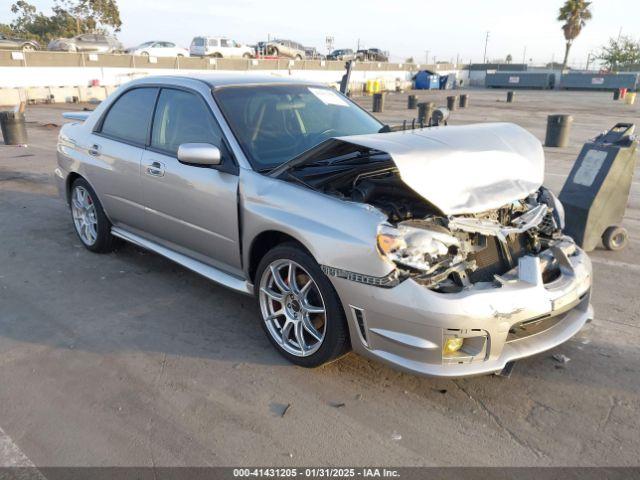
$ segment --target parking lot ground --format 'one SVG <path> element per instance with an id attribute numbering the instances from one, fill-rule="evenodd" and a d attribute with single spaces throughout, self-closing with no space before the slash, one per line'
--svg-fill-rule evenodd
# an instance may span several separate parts
<path id="1" fill-rule="evenodd" d="M 624 223 L 632 238 L 627 250 L 617 253 L 600 250 L 593 251 L 595 320 L 564 346 L 517 363 L 510 379 L 490 376 L 453 380 L 423 378 L 396 371 L 352 354 L 323 368 L 307 370 L 290 365 L 276 353 L 261 330 L 255 300 L 226 290 L 156 255 L 126 244 L 108 256 L 92 254 L 83 248 L 74 234 L 67 207 L 56 195 L 52 174 L 60 112 L 79 106 L 30 106 L 27 112 L 29 147 L 0 146 L 0 465 L 33 464 L 40 466 L 375 465 L 485 465 L 500 466 L 559 465 L 638 465 L 640 417 L 640 181 L 637 170 Z M 583 142 L 619 121 L 640 122 L 640 107 L 613 102 L 610 93 L 576 92 L 517 92 L 515 104 L 506 104 L 504 90 L 470 90 L 469 108 L 453 112 L 450 125 L 488 121 L 513 121 L 543 139 L 547 113 L 569 113 L 575 117 L 569 148 L 546 149 L 548 185 L 558 192 Z M 416 114 L 406 109 L 406 94 L 389 94 L 382 120 L 397 123 Z M 445 92 L 416 92 L 421 99 L 444 103 Z M 551 356 L 563 354 L 571 360 L 560 364 Z M 370 109 L 371 97 L 360 97 L 356 99 Z"/>

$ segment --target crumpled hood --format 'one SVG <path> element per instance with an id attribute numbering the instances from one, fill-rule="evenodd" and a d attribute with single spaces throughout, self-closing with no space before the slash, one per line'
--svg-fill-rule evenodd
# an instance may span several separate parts
<path id="1" fill-rule="evenodd" d="M 501 207 L 534 192 L 542 185 L 544 174 L 544 155 L 541 143 L 530 133 L 517 125 L 508 123 L 486 123 L 463 126 L 447 126 L 378 134 L 338 137 L 337 140 L 385 152 L 389 154 L 396 165 L 403 182 L 447 215 L 477 213 Z"/>

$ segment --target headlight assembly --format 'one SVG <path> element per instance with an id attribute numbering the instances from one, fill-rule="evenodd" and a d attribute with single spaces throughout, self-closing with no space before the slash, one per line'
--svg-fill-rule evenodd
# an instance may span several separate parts
<path id="1" fill-rule="evenodd" d="M 435 225 L 413 225 L 409 222 L 404 222 L 395 227 L 383 224 L 378 227 L 377 242 L 377 247 L 380 253 L 400 267 L 406 268 L 428 274 L 433 273 L 444 267 L 448 267 L 462 260 L 460 253 L 460 240 L 448 232 L 442 227 Z"/>

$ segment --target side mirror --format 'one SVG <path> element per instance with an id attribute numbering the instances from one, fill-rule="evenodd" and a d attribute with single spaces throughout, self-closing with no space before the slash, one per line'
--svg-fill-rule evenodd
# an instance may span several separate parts
<path id="1" fill-rule="evenodd" d="M 221 164 L 221 153 L 219 148 L 213 145 L 206 143 L 187 143 L 179 145 L 177 155 L 178 161 L 188 164 L 208 166 L 216 166 Z"/>

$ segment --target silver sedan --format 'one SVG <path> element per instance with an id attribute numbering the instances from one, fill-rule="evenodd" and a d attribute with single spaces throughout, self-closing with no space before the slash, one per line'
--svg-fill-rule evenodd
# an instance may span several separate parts
<path id="1" fill-rule="evenodd" d="M 150 77 L 125 84 L 93 112 L 65 114 L 77 122 L 66 124 L 59 133 L 57 178 L 60 192 L 70 206 L 72 221 L 80 241 L 92 252 L 110 252 L 121 239 L 158 253 L 222 285 L 256 297 L 261 323 L 269 340 L 279 352 L 293 363 L 311 368 L 334 360 L 352 350 L 416 374 L 453 377 L 498 372 L 512 361 L 547 350 L 569 339 L 594 315 L 590 306 L 591 266 L 587 255 L 562 233 L 564 218 L 561 202 L 543 186 L 544 155 L 539 140 L 516 125 L 500 123 L 386 133 L 382 124 L 347 98 L 324 85 L 267 77 L 210 75 L 189 77 Z"/>

